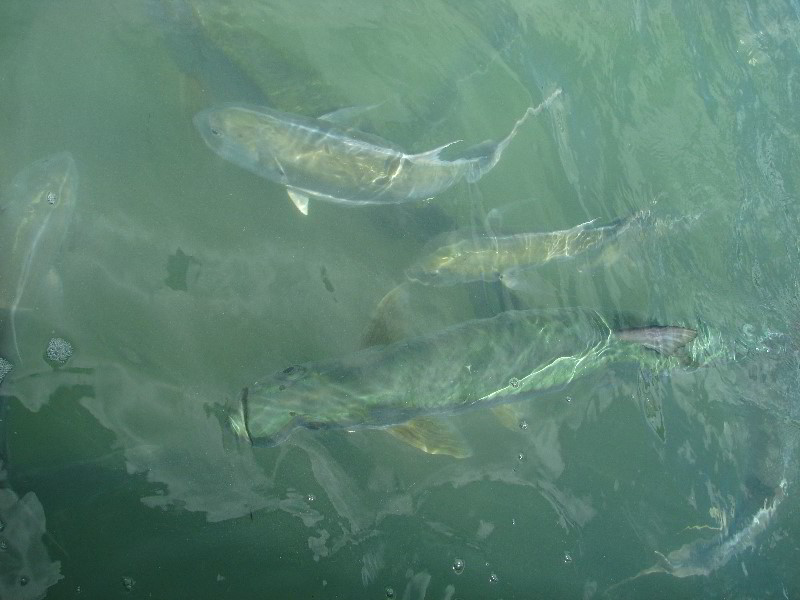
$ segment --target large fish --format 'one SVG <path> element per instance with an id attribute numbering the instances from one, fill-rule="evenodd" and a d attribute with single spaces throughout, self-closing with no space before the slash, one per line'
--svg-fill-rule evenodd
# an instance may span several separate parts
<path id="1" fill-rule="evenodd" d="M 11 200 L 0 209 L 0 306 L 8 308 L 8 328 L 11 340 L 11 352 L 22 361 L 15 322 L 16 312 L 22 308 L 37 309 L 44 301 L 40 287 L 52 274 L 52 270 L 62 248 L 77 198 L 78 175 L 73 158 L 67 151 L 36 161 L 14 178 L 11 188 Z"/>
<path id="2" fill-rule="evenodd" d="M 693 576 L 707 576 L 726 565 L 733 558 L 748 549 L 755 548 L 757 539 L 769 526 L 778 507 L 786 495 L 788 485 L 786 479 L 782 479 L 770 503 L 765 501 L 763 508 L 759 509 L 748 524 L 734 534 L 724 533 L 716 539 L 700 539 L 686 544 L 666 555 L 656 551 L 657 561 L 654 565 L 641 571 L 635 575 L 618 582 L 606 590 L 606 594 L 611 591 L 640 577 L 657 573 L 665 573 L 677 578 L 683 578 Z"/>
<path id="3" fill-rule="evenodd" d="M 468 182 L 476 181 L 497 164 L 503 152 L 526 119 L 544 109 L 561 91 L 556 89 L 538 108 L 530 107 L 516 123 L 509 134 L 499 142 L 486 142 L 470 152 L 468 156 L 452 160 L 441 159 L 440 152 L 454 142 L 420 154 L 409 154 L 382 139 L 336 123 L 340 111 L 317 119 L 261 107 L 232 105 L 200 111 L 194 118 L 195 125 L 208 146 L 221 157 L 262 177 L 287 186 L 289 197 L 303 214 L 307 214 L 309 197 L 351 205 L 398 203 L 434 197 L 464 178 Z"/>
<path id="4" fill-rule="evenodd" d="M 434 248 L 428 251 L 413 265 L 406 270 L 406 275 L 409 280 L 427 285 L 444 286 L 480 281 L 501 281 L 517 272 L 537 267 L 552 261 L 568 259 L 584 255 L 593 250 L 601 250 L 640 220 L 638 216 L 626 219 L 620 219 L 599 227 L 592 221 L 564 230 L 495 236 L 491 235 L 459 232 L 451 232 L 434 240 L 430 245 Z"/>
<path id="5" fill-rule="evenodd" d="M 660 369 L 680 363 L 674 354 L 695 339 L 696 331 L 680 327 L 657 327 L 614 332 L 596 312 L 583 310 L 508 311 L 491 318 L 472 320 L 425 336 L 371 348 L 341 358 L 292 366 L 243 390 L 240 410 L 230 415 L 232 428 L 255 445 L 274 446 L 284 441 L 294 428 L 303 427 L 313 429 L 406 427 L 413 420 L 444 416 L 464 410 L 509 403 L 546 390 L 555 389 L 617 361 L 634 361 Z M 409 435 L 425 435 L 425 428 L 416 428 Z"/>

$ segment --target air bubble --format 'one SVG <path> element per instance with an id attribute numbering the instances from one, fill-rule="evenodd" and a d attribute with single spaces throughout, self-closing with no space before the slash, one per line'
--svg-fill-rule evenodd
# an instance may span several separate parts
<path id="1" fill-rule="evenodd" d="M 0 551 L 6 551 L 8 548 L 8 543 L 5 539 L 1 539 L 3 540 L 0 540 Z"/>
<path id="2" fill-rule="evenodd" d="M 465 561 L 459 558 L 456 558 L 453 563 L 452 568 L 455 574 L 459 575 L 463 573 L 465 566 Z"/>
<path id="3" fill-rule="evenodd" d="M 571 403 L 573 399 L 571 396 L 566 396 L 566 398 L 565 398 L 567 403 Z"/>
<path id="4" fill-rule="evenodd" d="M 60 366 L 65 364 L 72 355 L 73 351 L 72 345 L 67 341 L 62 338 L 52 338 L 48 344 L 46 352 L 46 359 L 52 366 Z"/>
<path id="5" fill-rule="evenodd" d="M 527 430 L 529 426 L 527 421 L 523 419 L 524 420 L 520 420 L 519 424 L 519 428 L 522 430 Z"/>
<path id="6" fill-rule="evenodd" d="M 29 583 L 29 579 L 27 576 L 23 575 L 21 576 L 20 577 L 19 582 L 20 586 L 25 586 Z"/>
<path id="7" fill-rule="evenodd" d="M 526 456 L 523 452 L 519 452 L 518 455 L 518 460 L 521 462 L 525 460 L 526 458 Z"/>

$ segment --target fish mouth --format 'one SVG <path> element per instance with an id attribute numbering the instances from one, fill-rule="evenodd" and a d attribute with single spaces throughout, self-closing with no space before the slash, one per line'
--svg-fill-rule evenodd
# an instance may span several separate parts
<path id="1" fill-rule="evenodd" d="M 252 447 L 275 447 L 283 443 L 289 436 L 293 430 L 301 426 L 308 426 L 303 418 L 299 415 L 295 416 L 284 425 L 275 431 L 268 434 L 253 435 L 249 424 L 250 418 L 248 401 L 249 397 L 249 389 L 245 386 L 240 395 L 239 412 L 234 415 L 229 415 L 231 428 L 240 432 L 240 437 L 248 440 Z"/>

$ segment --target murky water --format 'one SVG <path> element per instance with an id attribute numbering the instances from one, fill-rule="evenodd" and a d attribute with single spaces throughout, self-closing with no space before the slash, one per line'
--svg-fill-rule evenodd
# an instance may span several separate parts
<path id="1" fill-rule="evenodd" d="M 490 598 L 792 598 L 800 596 L 797 444 L 800 433 L 799 185 L 800 5 L 794 0 L 743 3 L 409 2 L 273 2 L 250 0 L 6 1 L 0 9 L 0 328 L 3 471 L 0 486 L 0 598 L 401 598 L 411 600 Z M 612 330 L 665 326 L 697 330 L 692 348 L 662 368 L 624 359 L 498 410 L 480 409 L 435 417 L 460 450 L 430 455 L 381 429 L 296 429 L 277 447 L 254 447 L 227 424 L 245 389 L 290 365 L 349 357 L 369 346 L 415 338 L 514 309 L 563 312 L 574 307 L 598 312 Z M 472 184 L 464 178 L 430 199 L 395 205 L 347 206 L 311 197 L 307 217 L 296 209 L 278 175 L 264 178 L 212 152 L 193 123 L 196 113 L 231 102 L 314 118 L 350 106 L 348 126 L 412 155 L 458 140 L 441 158 L 455 161 L 486 140 L 503 140 L 523 114 L 559 89 L 562 94 L 520 126 L 495 166 Z M 406 271 L 448 240 L 566 231 L 593 220 L 597 226 L 631 219 L 637 224 L 590 251 L 571 254 L 554 242 L 532 268 L 516 268 L 439 286 L 407 281 Z M 67 213 L 22 211 L 26 201 L 63 210 L 58 176 L 31 178 L 43 158 L 71 155 L 75 171 Z"/>

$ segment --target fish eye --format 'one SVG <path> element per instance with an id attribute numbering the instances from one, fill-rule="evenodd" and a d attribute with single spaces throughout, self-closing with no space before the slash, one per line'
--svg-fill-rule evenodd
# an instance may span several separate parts
<path id="1" fill-rule="evenodd" d="M 220 136 L 221 135 L 220 131 L 212 127 L 210 130 L 212 134 L 216 136 Z"/>
<path id="2" fill-rule="evenodd" d="M 284 374 L 288 374 L 286 375 L 293 373 L 295 369 L 295 366 L 291 366 L 286 368 L 281 372 Z"/>
<path id="3" fill-rule="evenodd" d="M 286 389 L 286 385 L 285 384 L 281 384 L 278 386 L 278 390 L 280 391 L 284 391 Z"/>
<path id="4" fill-rule="evenodd" d="M 297 415 L 298 414 L 294 411 L 289 411 L 289 413 L 288 413 L 290 417 L 296 417 Z"/>

